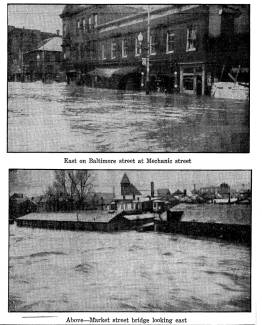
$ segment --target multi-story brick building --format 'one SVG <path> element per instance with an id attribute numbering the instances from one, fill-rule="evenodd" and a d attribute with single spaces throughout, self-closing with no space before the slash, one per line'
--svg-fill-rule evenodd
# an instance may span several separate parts
<path id="1" fill-rule="evenodd" d="M 139 89 L 144 86 L 146 73 L 145 64 L 149 61 L 149 70 L 150 88 L 156 90 L 179 91 L 183 93 L 191 93 L 204 94 L 209 92 L 212 82 L 219 80 L 226 80 L 237 74 L 237 78 L 243 78 L 248 82 L 249 64 L 249 5 L 169 5 L 155 9 L 151 8 L 150 13 L 142 10 L 138 13 L 126 6 L 77 6 L 69 7 L 67 5 L 62 15 L 64 29 L 63 34 L 63 48 L 66 61 L 65 67 L 69 78 L 76 78 L 80 81 L 93 86 L 110 87 L 128 89 Z"/>

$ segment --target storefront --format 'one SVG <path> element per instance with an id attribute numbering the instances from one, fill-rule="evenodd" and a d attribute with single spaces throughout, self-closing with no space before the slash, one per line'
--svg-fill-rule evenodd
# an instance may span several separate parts
<path id="1" fill-rule="evenodd" d="M 180 63 L 180 92 L 183 93 L 187 94 L 204 95 L 205 93 L 206 73 L 205 68 L 205 64 L 201 62 L 197 63 Z"/>

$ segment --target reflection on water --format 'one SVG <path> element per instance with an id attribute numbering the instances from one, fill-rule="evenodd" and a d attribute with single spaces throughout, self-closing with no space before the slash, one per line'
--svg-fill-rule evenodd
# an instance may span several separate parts
<path id="1" fill-rule="evenodd" d="M 21 228 L 11 225 L 10 230 L 9 274 L 9 311 L 250 311 L 250 248 L 243 246 L 204 240 L 196 240 L 186 237 L 168 234 L 127 232 L 111 233 L 56 231 L 39 229 Z"/>
<path id="2" fill-rule="evenodd" d="M 245 102 L 201 97 L 174 95 L 154 94 L 147 96 L 143 93 L 124 93 L 116 90 L 98 89 L 62 84 L 43 84 L 39 82 L 33 83 L 9 83 L 8 95 L 9 99 L 8 106 L 8 150 L 13 151 L 88 152 L 193 152 L 249 152 L 249 104 Z"/>

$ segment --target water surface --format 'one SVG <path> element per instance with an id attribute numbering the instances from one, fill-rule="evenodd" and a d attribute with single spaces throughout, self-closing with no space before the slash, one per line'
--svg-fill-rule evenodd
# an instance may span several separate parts
<path id="1" fill-rule="evenodd" d="M 153 93 L 148 96 L 143 93 L 124 92 L 108 89 L 95 89 L 59 83 L 45 84 L 41 82 L 27 83 L 9 82 L 8 87 L 8 148 L 10 152 L 33 152 L 37 151 L 46 152 L 249 152 L 249 102 L 180 95 L 169 95 Z"/>
<path id="2" fill-rule="evenodd" d="M 39 229 L 21 228 L 10 225 L 9 277 L 9 311 L 177 311 L 231 311 L 250 311 L 250 248 L 245 246 L 222 242 L 193 239 L 182 236 L 169 234 L 128 232 L 110 233 L 59 231 Z"/>

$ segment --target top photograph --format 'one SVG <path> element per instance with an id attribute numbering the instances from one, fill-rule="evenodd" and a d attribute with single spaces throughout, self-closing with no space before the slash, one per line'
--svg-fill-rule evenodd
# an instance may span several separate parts
<path id="1" fill-rule="evenodd" d="M 62 4 L 7 4 L 8 21 L 7 104 L 8 113 L 7 134 L 7 152 L 68 152 L 89 152 L 190 153 L 250 153 L 250 4 L 168 4 L 164 5 Z"/>

